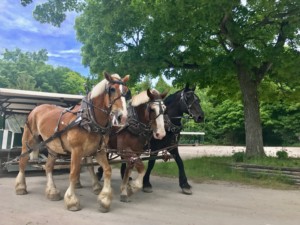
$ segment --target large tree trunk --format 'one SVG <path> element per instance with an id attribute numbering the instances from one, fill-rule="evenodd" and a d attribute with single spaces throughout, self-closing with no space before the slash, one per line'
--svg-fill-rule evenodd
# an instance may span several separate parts
<path id="1" fill-rule="evenodd" d="M 238 78 L 242 94 L 244 110 L 245 131 L 246 137 L 246 157 L 260 157 L 265 155 L 263 144 L 262 128 L 261 124 L 260 115 L 259 102 L 258 89 L 258 85 L 261 81 L 257 81 L 253 75 L 249 72 L 240 67 L 238 70 Z"/>

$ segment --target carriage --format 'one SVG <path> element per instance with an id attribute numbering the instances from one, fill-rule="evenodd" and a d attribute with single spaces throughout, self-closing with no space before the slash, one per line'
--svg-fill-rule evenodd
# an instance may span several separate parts
<path id="1" fill-rule="evenodd" d="M 18 161 L 16 159 L 21 154 L 21 140 L 25 122 L 28 115 L 36 106 L 43 104 L 52 104 L 67 108 L 77 104 L 82 100 L 83 96 L 81 95 L 66 94 L 32 91 L 12 89 L 0 88 L 0 111 L 2 120 L 0 126 L 0 170 L 11 172 L 14 171 L 18 171 Z M 39 160 L 29 163 L 26 170 L 42 170 L 46 160 L 47 150 L 45 149 L 40 152 Z M 68 168 L 69 158 L 63 158 L 57 163 L 62 165 L 56 165 L 56 169 Z"/>

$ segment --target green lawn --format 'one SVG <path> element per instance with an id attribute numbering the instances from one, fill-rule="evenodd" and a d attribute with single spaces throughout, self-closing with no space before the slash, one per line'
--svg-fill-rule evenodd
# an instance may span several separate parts
<path id="1" fill-rule="evenodd" d="M 220 181 L 237 182 L 243 184 L 253 185 L 270 188 L 281 189 L 297 189 L 298 187 L 292 180 L 279 172 L 277 175 L 273 176 L 266 174 L 255 174 L 244 171 L 238 171 L 230 167 L 231 164 L 234 164 L 236 159 L 233 157 L 201 157 L 199 158 L 189 159 L 184 161 L 185 168 L 188 179 L 197 182 L 211 181 L 216 180 Z M 278 167 L 300 168 L 300 159 L 279 159 L 275 157 L 266 157 L 259 159 L 254 159 L 242 160 L 244 161 L 241 163 Z M 178 171 L 176 163 L 172 160 L 166 163 L 157 163 L 154 168 L 153 173 L 160 176 L 178 177 Z"/>

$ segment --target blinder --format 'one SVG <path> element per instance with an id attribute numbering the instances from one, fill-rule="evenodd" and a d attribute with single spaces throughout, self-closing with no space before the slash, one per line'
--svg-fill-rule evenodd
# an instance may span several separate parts
<path id="1" fill-rule="evenodd" d="M 110 102 L 110 104 L 109 108 L 113 105 L 115 101 L 122 97 L 126 98 L 129 88 L 128 90 L 126 83 L 121 80 L 112 80 L 114 81 L 109 81 L 109 82 L 105 89 L 109 96 L 111 96 L 111 94 L 115 92 L 115 88 L 112 88 L 111 85 L 117 84 L 125 86 L 127 88 L 126 92 L 122 91 L 120 95 L 120 96 L 117 97 Z"/>

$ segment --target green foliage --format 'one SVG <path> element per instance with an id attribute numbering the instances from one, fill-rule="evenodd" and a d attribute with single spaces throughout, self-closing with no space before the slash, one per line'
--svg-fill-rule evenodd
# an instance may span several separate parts
<path id="1" fill-rule="evenodd" d="M 237 152 L 233 154 L 232 157 L 235 163 L 236 162 L 244 162 L 245 157 L 245 153 L 243 152 Z"/>
<path id="2" fill-rule="evenodd" d="M 159 76 L 159 78 L 155 87 L 160 93 L 162 93 L 166 91 L 170 91 L 171 87 L 166 83 L 162 77 L 163 76 Z"/>
<path id="3" fill-rule="evenodd" d="M 278 151 L 277 150 L 276 155 L 278 158 L 279 159 L 284 160 L 288 159 L 288 155 L 287 151 L 281 150 L 282 151 Z"/>
<path id="4" fill-rule="evenodd" d="M 0 87 L 5 88 L 12 88 L 24 90 L 33 90 L 50 92 L 67 93 L 74 94 L 85 93 L 83 85 L 85 81 L 85 78 L 67 68 L 61 67 L 54 68 L 53 66 L 45 64 L 48 59 L 46 50 L 41 50 L 37 52 L 23 52 L 19 49 L 11 51 L 6 49 L 0 59 Z"/>
<path id="5" fill-rule="evenodd" d="M 64 11 L 85 9 L 76 22 L 77 37 L 83 44 L 82 52 L 84 65 L 90 66 L 92 72 L 96 74 L 105 70 L 131 74 L 130 84 L 134 84 L 144 77 L 150 78 L 164 75 L 168 78 L 175 78 L 174 83 L 179 86 L 188 81 L 201 87 L 209 87 L 208 93 L 212 98 L 207 102 L 206 121 L 204 125 L 192 125 L 206 131 L 206 140 L 212 141 L 219 140 L 223 143 L 245 143 L 242 137 L 246 135 L 257 137 L 252 146 L 262 145 L 261 137 L 256 132 L 244 130 L 244 124 L 260 129 L 260 122 L 263 122 L 265 141 L 272 144 L 270 140 L 280 136 L 277 143 L 294 143 L 299 135 L 299 107 L 300 97 L 299 72 L 300 54 L 298 48 L 300 41 L 300 1 L 296 0 L 269 1 L 257 0 L 249 0 L 244 3 L 238 0 L 231 1 L 225 0 L 213 1 L 209 0 L 195 1 L 178 0 L 174 1 L 109 0 L 87 1 L 84 8 L 82 1 L 74 0 L 59 1 L 55 0 L 49 0 L 44 3 L 45 8 L 38 8 L 37 18 L 44 22 L 51 22 L 56 25 L 65 18 Z M 250 114 L 243 119 L 243 113 L 250 110 L 259 115 L 255 117 Z M 133 88 L 137 91 L 144 90 L 145 86 L 137 85 Z M 262 119 L 259 114 L 259 96 L 262 100 L 261 107 Z M 7 81 L 1 76 L 0 80 L 6 85 Z M 32 0 L 21 0 L 26 5 Z M 53 85 L 46 85 L 47 89 Z M 149 87 L 149 83 L 144 84 Z"/>
<path id="6" fill-rule="evenodd" d="M 78 0 L 63 0 L 65 1 L 57 0 L 47 0 L 49 1 L 39 4 L 37 4 L 33 14 L 36 20 L 40 21 L 42 23 L 50 23 L 55 26 L 60 26 L 62 22 L 66 19 L 66 12 L 74 11 L 78 12 L 82 11 L 85 5 L 84 1 Z M 34 1 L 30 0 L 21 0 L 21 5 L 26 6 Z"/>

